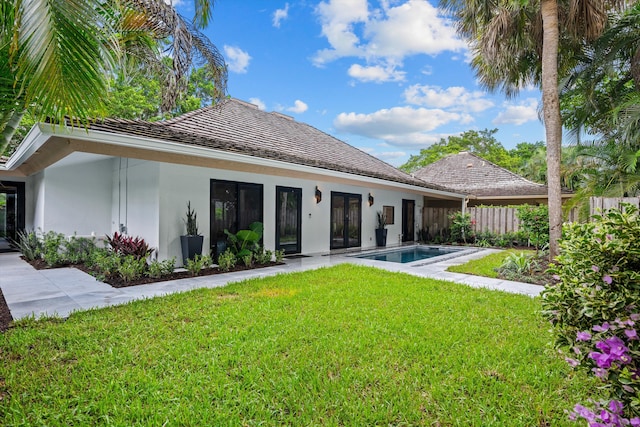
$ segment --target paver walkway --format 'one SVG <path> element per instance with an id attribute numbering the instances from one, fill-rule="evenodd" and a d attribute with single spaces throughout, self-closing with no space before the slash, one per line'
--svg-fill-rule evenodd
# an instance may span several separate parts
<path id="1" fill-rule="evenodd" d="M 402 272 L 419 276 L 447 280 L 475 287 L 482 287 L 533 296 L 539 295 L 543 288 L 536 285 L 447 272 L 446 268 L 451 265 L 464 263 L 470 259 L 482 257 L 493 251 L 485 249 L 463 256 L 419 266 L 369 260 L 351 257 L 347 255 L 318 255 L 286 260 L 284 265 L 240 272 L 197 277 L 122 288 L 114 288 L 75 268 L 65 268 L 46 270 L 36 270 L 19 258 L 17 253 L 0 253 L 0 287 L 15 321 L 28 316 L 42 317 L 55 315 L 65 317 L 74 311 L 120 304 L 139 299 L 148 298 L 205 287 L 217 287 L 251 278 L 301 271 L 345 263 L 373 266 L 396 272 Z"/>

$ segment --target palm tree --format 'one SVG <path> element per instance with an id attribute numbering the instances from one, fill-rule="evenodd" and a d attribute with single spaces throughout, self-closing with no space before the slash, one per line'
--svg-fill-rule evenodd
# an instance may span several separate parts
<path id="1" fill-rule="evenodd" d="M 561 236 L 562 213 L 561 192 L 561 170 L 562 124 L 559 102 L 558 75 L 572 66 L 574 54 L 579 51 L 581 41 L 592 40 L 602 33 L 606 25 L 610 8 L 621 6 L 620 0 L 580 0 L 560 3 L 556 0 L 525 1 L 521 2 L 474 0 L 443 0 L 444 4 L 457 18 L 458 32 L 470 42 L 473 54 L 472 64 L 482 84 L 490 90 L 501 89 L 508 97 L 517 94 L 519 89 L 531 83 L 542 88 L 543 119 L 546 133 L 548 176 L 550 259 L 558 254 L 558 241 Z M 561 35 L 559 30 L 560 22 L 566 31 Z"/>
<path id="2" fill-rule="evenodd" d="M 141 39 L 150 37 L 156 40 L 167 40 L 169 53 L 172 57 L 172 70 L 167 73 L 166 90 L 163 94 L 163 108 L 170 108 L 186 85 L 186 80 L 192 63 L 196 60 L 208 63 L 218 90 L 216 100 L 222 99 L 226 91 L 226 68 L 222 57 L 214 45 L 162 0 L 127 0 L 123 2 L 96 0 L 70 1 L 17 0 L 0 2 L 0 155 L 4 152 L 27 108 L 39 120 L 47 119 L 55 123 L 62 123 L 66 118 L 86 124 L 92 113 L 100 110 L 106 99 L 108 81 L 115 66 L 130 54 L 147 53 L 137 59 L 149 62 L 156 66 L 162 62 L 160 52 L 147 43 L 148 50 L 139 49 Z M 207 24 L 212 1 L 196 0 L 197 7 L 196 22 L 202 25 Z"/>

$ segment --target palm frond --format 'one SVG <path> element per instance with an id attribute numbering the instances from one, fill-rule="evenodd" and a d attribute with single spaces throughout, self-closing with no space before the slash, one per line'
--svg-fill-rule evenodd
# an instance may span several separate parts
<path id="1" fill-rule="evenodd" d="M 19 49 L 15 51 L 15 79 L 26 88 L 24 94 L 26 104 L 37 103 L 39 107 L 40 118 L 47 117 L 59 121 L 68 116 L 85 119 L 97 104 L 104 102 L 107 85 L 107 71 L 113 63 L 113 55 L 109 48 L 110 23 L 105 19 L 101 1 L 73 0 L 58 1 L 36 0 L 18 0 L 15 19 L 20 22 L 19 33 Z"/>

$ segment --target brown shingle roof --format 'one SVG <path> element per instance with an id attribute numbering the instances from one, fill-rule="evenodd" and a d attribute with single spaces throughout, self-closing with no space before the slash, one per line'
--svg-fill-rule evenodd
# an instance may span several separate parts
<path id="1" fill-rule="evenodd" d="M 478 197 L 531 196 L 547 196 L 547 186 L 530 181 L 506 169 L 496 165 L 474 154 L 466 152 L 447 156 L 416 171 L 414 176 L 423 180 L 428 183 L 437 183 L 453 190 Z"/>
<path id="2" fill-rule="evenodd" d="M 320 168 L 414 185 L 427 188 L 446 191 L 451 191 L 439 184 L 427 183 L 401 171 L 390 165 L 311 126 L 279 113 L 262 111 L 254 105 L 235 99 L 228 99 L 217 105 L 200 109 L 170 120 L 159 122 L 150 122 L 114 119 L 108 119 L 92 124 L 91 129 L 120 134 L 140 136 L 198 146 Z"/>

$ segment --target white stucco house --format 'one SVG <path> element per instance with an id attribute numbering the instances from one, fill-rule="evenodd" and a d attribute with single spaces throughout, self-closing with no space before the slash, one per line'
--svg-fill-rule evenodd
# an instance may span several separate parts
<path id="1" fill-rule="evenodd" d="M 94 123 L 89 128 L 40 124 L 34 126 L 14 154 L 0 163 L 0 188 L 12 188 L 16 196 L 14 228 L 52 230 L 70 235 L 106 235 L 118 230 L 144 238 L 156 251 L 159 258 L 181 257 L 180 236 L 186 233 L 184 219 L 188 201 L 197 214 L 199 230 L 205 237 L 204 247 L 218 253 L 225 245 L 224 229 L 238 230 L 257 220 L 264 223 L 264 246 L 270 249 L 283 249 L 288 253 L 320 253 L 338 249 L 375 247 L 376 212 L 384 209 L 389 214 L 388 245 L 414 240 L 423 206 L 445 200 L 463 204 L 464 195 L 415 178 L 374 157 L 306 124 L 279 113 L 262 111 L 254 105 L 230 98 L 215 107 L 207 107 L 168 121 L 150 122 L 109 119 Z"/>

